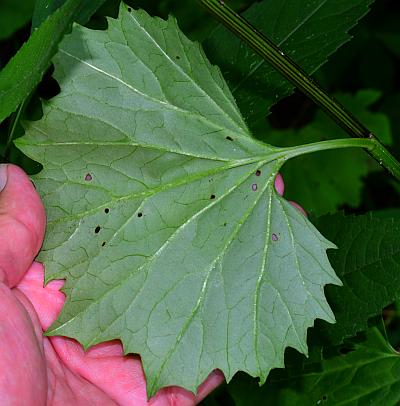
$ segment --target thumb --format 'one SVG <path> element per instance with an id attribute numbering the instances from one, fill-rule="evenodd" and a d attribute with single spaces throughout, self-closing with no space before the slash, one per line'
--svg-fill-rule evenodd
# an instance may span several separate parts
<path id="1" fill-rule="evenodd" d="M 32 263 L 40 248 L 43 241 L 45 226 L 45 212 L 39 196 L 25 172 L 17 166 L 9 164 L 0 165 L 0 281 L 5 283 L 10 287 L 15 286 L 21 279 Z"/>

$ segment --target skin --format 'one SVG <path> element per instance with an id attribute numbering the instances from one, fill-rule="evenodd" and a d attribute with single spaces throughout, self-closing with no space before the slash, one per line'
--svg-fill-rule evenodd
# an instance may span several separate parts
<path id="1" fill-rule="evenodd" d="M 44 267 L 34 260 L 42 244 L 45 230 L 45 213 L 40 198 L 26 174 L 15 165 L 0 165 L 0 188 L 5 185 L 0 194 L 0 342 L 2 347 L 0 353 L 0 404 L 5 406 L 12 405 L 102 405 L 143 405 L 162 406 L 171 405 L 188 406 L 195 405 L 223 381 L 223 373 L 215 370 L 199 388 L 196 395 L 178 387 L 163 388 L 148 402 L 146 395 L 146 383 L 139 356 L 124 356 L 120 342 L 116 340 L 94 346 L 85 352 L 76 341 L 63 337 L 44 337 L 43 333 L 55 320 L 63 305 L 66 296 L 58 290 L 63 286 L 63 281 L 54 281 L 43 287 Z M 282 178 L 278 175 L 275 184 L 278 193 L 283 194 L 284 186 Z"/>

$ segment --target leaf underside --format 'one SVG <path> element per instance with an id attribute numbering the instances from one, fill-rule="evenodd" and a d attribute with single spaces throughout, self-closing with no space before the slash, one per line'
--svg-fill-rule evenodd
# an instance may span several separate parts
<path id="1" fill-rule="evenodd" d="M 119 19 L 110 19 L 108 31 L 94 31 L 77 26 L 63 42 L 55 59 L 55 76 L 63 91 L 44 106 L 43 119 L 27 124 L 26 135 L 16 142 L 24 153 L 43 164 L 44 170 L 33 179 L 44 200 L 48 217 L 47 236 L 39 259 L 46 264 L 46 280 L 65 279 L 66 305 L 47 334 L 74 337 L 86 347 L 112 339 L 121 338 L 125 353 L 139 353 L 142 359 L 150 397 L 163 386 L 178 385 L 194 391 L 213 369 L 220 368 L 228 380 L 240 369 L 264 382 L 271 368 L 283 366 L 284 349 L 289 346 L 307 353 L 306 332 L 317 317 L 333 323 L 334 318 L 324 296 L 324 284 L 341 284 L 327 260 L 326 249 L 334 247 L 293 207 L 275 192 L 274 179 L 284 160 L 271 157 L 277 149 L 252 138 L 218 69 L 210 65 L 198 44 L 191 43 L 179 30 L 173 17 L 165 21 L 128 9 L 122 4 Z"/>

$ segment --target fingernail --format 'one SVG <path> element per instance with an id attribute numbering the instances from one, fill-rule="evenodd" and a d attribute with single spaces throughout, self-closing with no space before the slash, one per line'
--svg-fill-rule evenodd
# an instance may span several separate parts
<path id="1" fill-rule="evenodd" d="M 4 189 L 7 183 L 7 164 L 0 164 L 0 192 Z"/>

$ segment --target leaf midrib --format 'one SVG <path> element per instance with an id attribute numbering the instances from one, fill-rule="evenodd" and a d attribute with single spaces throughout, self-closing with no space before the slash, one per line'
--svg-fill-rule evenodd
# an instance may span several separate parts
<path id="1" fill-rule="evenodd" d="M 256 288 L 254 291 L 254 306 L 253 329 L 254 341 L 253 343 L 259 371 L 259 372 L 262 377 L 262 371 L 261 364 L 259 358 L 259 347 L 257 343 L 258 334 L 259 314 L 259 301 L 260 291 L 262 280 L 264 276 L 265 271 L 266 259 L 269 247 L 270 247 L 269 240 L 270 233 L 271 229 L 271 223 L 272 201 L 272 192 L 269 199 L 269 204 L 267 218 L 267 226 L 265 232 L 265 238 L 263 255 L 262 257 L 261 270 L 256 283 Z"/>
<path id="2" fill-rule="evenodd" d="M 242 227 L 250 216 L 258 203 L 270 186 L 274 178 L 274 173 L 272 173 L 257 197 L 253 203 L 244 214 L 225 245 L 216 258 L 212 261 L 204 281 L 203 285 L 204 290 L 207 287 L 209 277 L 216 264 L 226 255 L 228 249 L 239 233 Z M 199 299 L 196 304 L 196 305 L 187 320 L 182 327 L 175 344 L 166 355 L 163 363 L 158 370 L 156 381 L 161 374 L 165 365 L 174 351 L 193 320 L 203 300 L 205 295 L 200 295 Z M 233 191 L 243 184 L 251 175 L 251 173 L 247 177 L 242 179 L 227 193 L 219 199 L 221 201 Z M 198 379 L 199 383 L 203 381 L 204 376 Z M 201 211 L 204 211 L 213 205 L 209 205 Z M 270 196 L 274 193 L 271 189 Z M 266 163 L 261 163 L 261 166 Z M 203 289 L 201 293 L 205 292 Z"/>
<path id="3" fill-rule="evenodd" d="M 300 378 L 316 377 L 321 379 L 325 376 L 336 373 L 354 369 L 357 370 L 365 366 L 382 360 L 386 358 L 398 358 L 397 354 L 392 354 L 376 351 L 377 356 L 373 358 L 369 357 L 363 361 L 356 362 L 352 364 L 346 363 L 345 365 L 334 368 L 320 372 L 316 372 L 308 373 L 304 374 L 300 372 L 295 375 L 293 375 L 289 378 L 275 379 L 270 382 L 272 385 L 281 383 L 292 382 Z"/>
<path id="4" fill-rule="evenodd" d="M 60 222 L 71 220 L 77 220 L 85 216 L 96 213 L 99 210 L 107 207 L 118 202 L 130 199 L 134 199 L 142 197 L 146 198 L 160 192 L 166 191 L 178 187 L 215 174 L 242 166 L 249 165 L 256 163 L 263 162 L 262 159 L 267 157 L 257 157 L 253 159 L 245 162 L 239 161 L 230 161 L 229 165 L 223 166 L 206 171 L 196 173 L 195 175 L 187 176 L 182 176 L 179 181 L 175 180 L 174 182 L 167 183 L 153 188 L 146 191 L 132 193 L 110 200 L 99 206 L 93 207 L 89 210 L 80 213 L 67 216 L 48 221 L 48 225 L 56 224 Z M 68 180 L 68 183 L 82 185 L 80 186 L 86 185 L 80 182 L 75 182 Z M 58 183 L 61 181 L 49 177 L 45 178 L 40 179 L 50 179 Z M 99 186 L 98 188 L 110 192 L 110 191 Z M 249 174 L 253 173 L 254 169 L 249 170 Z M 97 187 L 94 185 L 89 186 L 92 188 Z M 65 186 L 64 182 L 60 187 Z"/>
<path id="5" fill-rule="evenodd" d="M 361 399 L 375 392 L 380 391 L 381 393 L 384 388 L 390 387 L 396 383 L 398 383 L 400 380 L 393 377 L 393 374 L 392 376 L 393 380 L 384 384 L 367 391 L 359 395 L 357 395 L 351 398 L 349 398 L 340 402 L 336 403 L 336 406 L 354 404 L 353 401 Z M 399 397 L 399 395 L 396 396 Z"/>
<path id="6" fill-rule="evenodd" d="M 181 150 L 177 150 L 170 148 L 164 148 L 159 145 L 149 144 L 145 143 L 141 144 L 135 142 L 131 135 L 114 124 L 103 119 L 101 117 L 91 116 L 73 111 L 67 110 L 56 104 L 52 104 L 52 109 L 78 117 L 100 122 L 112 128 L 122 134 L 132 142 L 127 143 L 126 141 L 98 141 L 96 140 L 91 142 L 85 141 L 65 142 L 59 143 L 45 142 L 43 141 L 39 142 L 35 140 L 33 144 L 27 139 L 25 137 L 18 139 L 17 143 L 21 145 L 43 146 L 66 145 L 103 145 L 107 146 L 112 145 L 128 145 L 153 148 L 153 149 L 165 152 L 170 152 L 182 155 L 192 156 L 198 158 L 202 158 L 216 160 L 222 160 L 215 156 L 206 156 L 198 155 Z M 204 135 L 222 132 L 226 132 L 230 130 L 215 123 L 209 120 L 205 117 L 197 114 L 191 111 L 179 110 L 179 112 L 188 116 L 192 116 L 197 120 L 206 123 L 209 129 L 213 129 L 215 130 L 205 132 Z M 248 133 L 235 132 L 235 138 L 241 139 L 246 143 L 252 143 L 253 145 L 265 150 L 273 150 L 273 147 L 254 138 Z M 34 122 L 30 122 L 30 127 L 49 137 L 49 135 L 43 130 L 35 125 Z M 159 112 L 158 110 L 154 110 L 154 112 Z"/>

